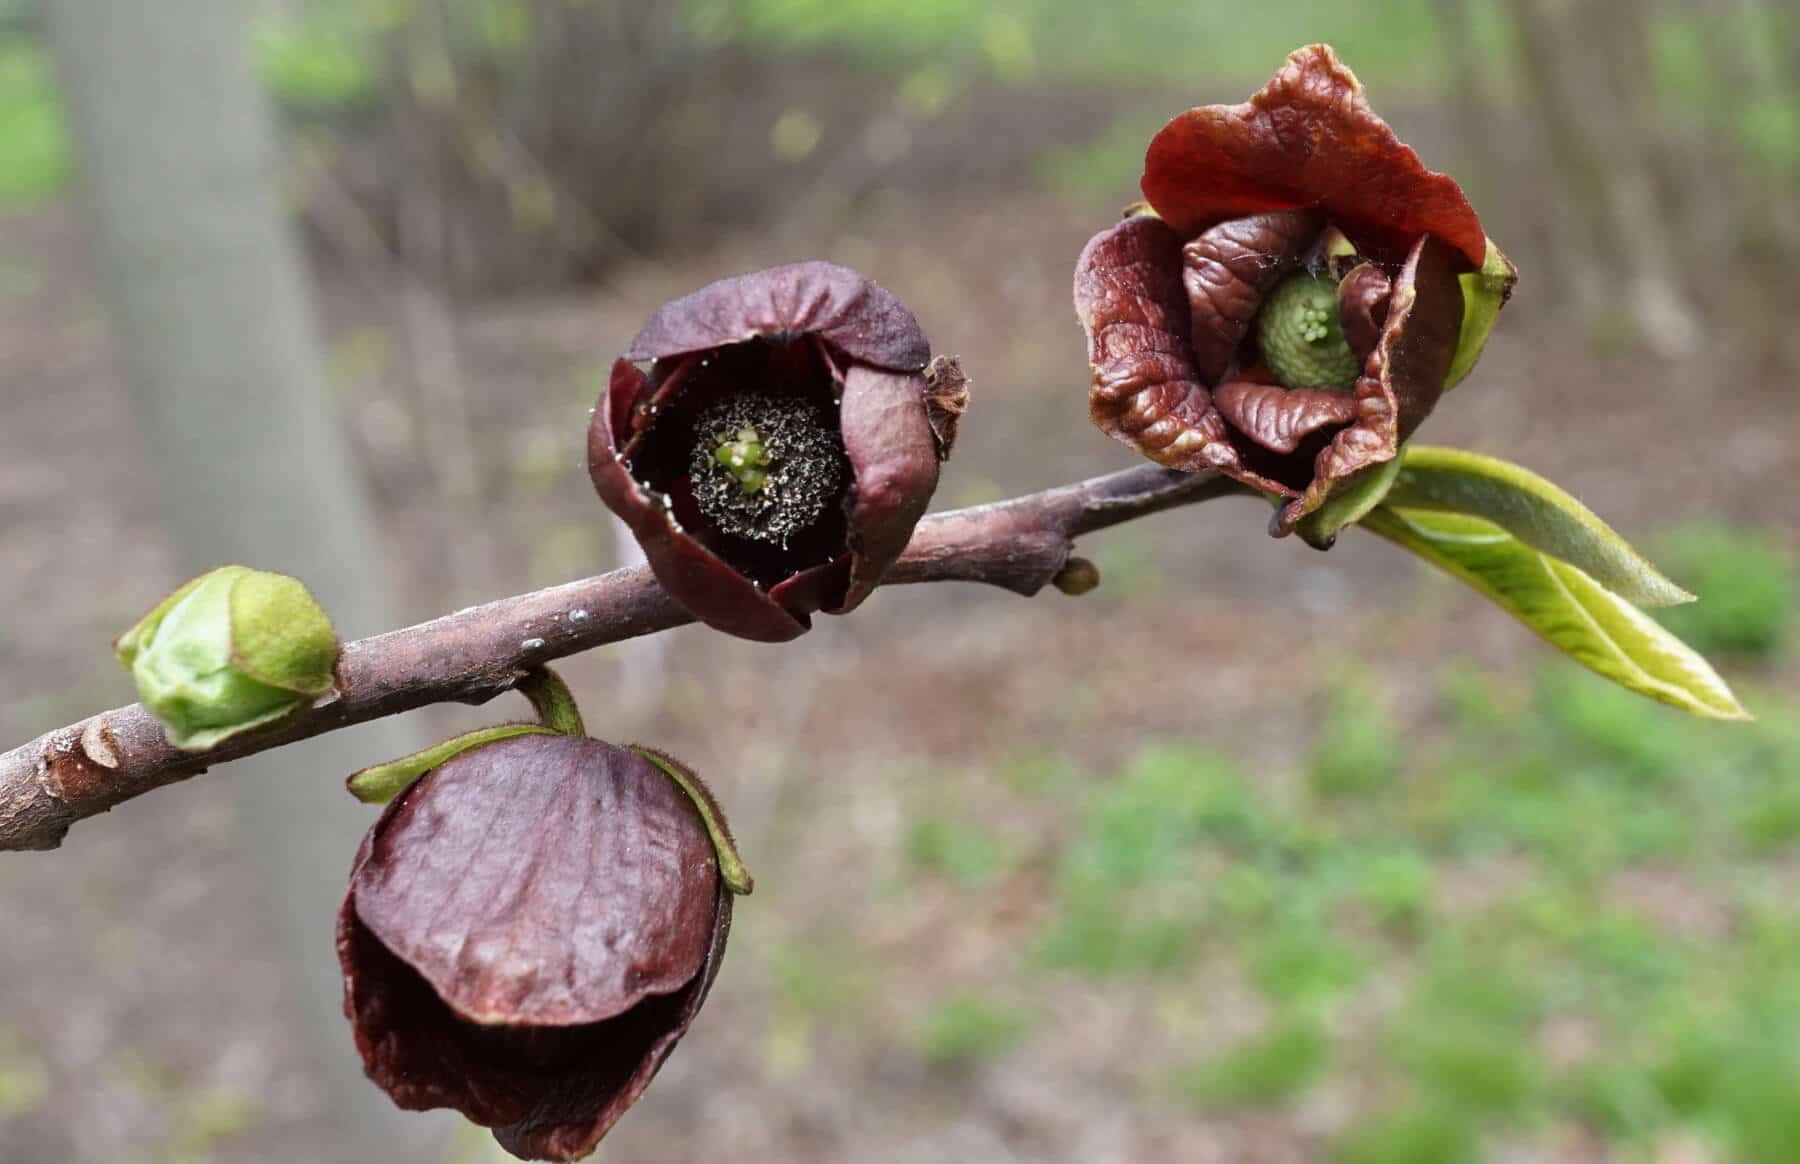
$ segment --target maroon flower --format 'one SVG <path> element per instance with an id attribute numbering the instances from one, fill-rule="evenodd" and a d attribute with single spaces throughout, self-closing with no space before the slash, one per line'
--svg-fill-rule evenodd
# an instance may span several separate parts
<path id="1" fill-rule="evenodd" d="M 453 1108 L 493 1131 L 506 1150 L 526 1159 L 572 1160 L 584 1156 L 641 1094 L 698 1012 L 721 962 L 732 909 L 713 841 L 690 795 L 646 755 L 577 736 L 530 734 L 480 745 L 443 762 L 391 802 L 363 841 L 339 918 L 338 945 L 349 1016 L 367 1073 L 404 1109 Z"/>
<path id="2" fill-rule="evenodd" d="M 589 472 L 601 499 L 630 525 L 660 583 L 701 620 L 720 630 L 762 641 L 785 641 L 808 630 L 810 612 L 843 613 L 861 602 L 904 548 L 937 483 L 943 411 L 927 405 L 929 346 L 912 314 L 892 295 L 852 270 L 821 262 L 805 262 L 722 280 L 659 309 L 616 363 L 589 430 Z"/>
<path id="3" fill-rule="evenodd" d="M 1078 261 L 1073 289 L 1095 376 L 1089 404 L 1095 425 L 1159 463 L 1185 472 L 1211 468 L 1283 499 L 1271 532 L 1285 535 L 1352 473 L 1389 461 L 1435 405 L 1452 374 L 1473 361 L 1492 314 L 1464 332 L 1464 278 L 1481 270 L 1502 302 L 1514 276 L 1453 179 L 1428 170 L 1370 109 L 1357 80 L 1326 45 L 1295 51 L 1271 83 L 1244 105 L 1192 108 L 1160 130 L 1148 149 L 1141 186 L 1149 208 L 1091 239 Z"/>

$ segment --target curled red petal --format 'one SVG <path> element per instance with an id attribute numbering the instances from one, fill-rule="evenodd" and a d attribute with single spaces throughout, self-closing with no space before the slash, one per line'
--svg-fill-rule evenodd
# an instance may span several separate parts
<path id="1" fill-rule="evenodd" d="M 1283 508 L 1271 530 L 1279 536 L 1289 533 L 1300 519 L 1320 506 L 1340 481 L 1365 468 L 1391 460 L 1440 399 L 1457 347 L 1464 307 L 1459 275 L 1467 268 L 1458 252 L 1434 235 L 1419 237 L 1393 285 L 1387 321 L 1380 340 L 1355 387 L 1356 422 L 1339 432 L 1315 460 L 1313 480 L 1301 497 Z"/>
<path id="2" fill-rule="evenodd" d="M 1428 170 L 1371 109 L 1356 78 L 1327 45 L 1314 45 L 1295 51 L 1267 86 L 1242 105 L 1197 107 L 1178 116 L 1154 137 L 1147 153 L 1141 189 L 1151 205 L 1185 239 L 1225 220 L 1277 210 L 1318 207 L 1347 226 L 1364 225 L 1405 244 L 1424 233 L 1438 234 L 1478 267 L 1486 255 L 1486 238 L 1477 216 L 1453 178 Z"/>
<path id="3" fill-rule="evenodd" d="M 852 269 L 820 261 L 807 261 L 720 280 L 659 308 L 631 343 L 624 357 L 634 361 L 657 359 L 723 347 L 761 336 L 816 334 L 852 358 L 887 370 L 922 371 L 930 357 L 929 345 L 913 314 L 892 294 Z"/>
<path id="4" fill-rule="evenodd" d="M 927 405 L 927 381 L 923 375 L 895 373 L 853 364 L 847 371 L 840 409 L 840 424 L 844 448 L 854 475 L 854 496 L 850 506 L 848 537 L 852 562 L 846 593 L 822 606 L 833 614 L 855 608 L 875 587 L 882 575 L 904 550 L 935 489 L 939 474 L 938 444 Z"/>
<path id="5" fill-rule="evenodd" d="M 1340 324 L 1346 341 L 1354 354 L 1365 363 L 1379 343 L 1387 316 L 1392 286 L 1390 278 L 1376 264 L 1364 263 L 1349 271 L 1338 284 L 1338 307 Z"/>
<path id="6" fill-rule="evenodd" d="M 1170 227 L 1158 218 L 1132 217 L 1095 236 L 1085 247 L 1075 269 L 1074 298 L 1077 314 L 1087 335 L 1093 383 L 1090 399 L 1091 418 L 1101 430 L 1167 467 L 1190 471 L 1216 466 L 1221 456 L 1235 464 L 1235 456 L 1225 438 L 1224 425 L 1194 367 L 1189 346 L 1189 309 L 1182 284 L 1181 242 Z"/>
<path id="7" fill-rule="evenodd" d="M 1249 216 L 1218 223 L 1183 246 L 1183 282 L 1190 309 L 1190 342 L 1196 369 L 1204 383 L 1218 385 L 1232 369 L 1235 356 L 1268 292 L 1287 274 L 1296 268 L 1325 223 L 1322 215 L 1313 211 L 1291 210 Z"/>
<path id="8" fill-rule="evenodd" d="M 1279 385 L 1233 381 L 1222 385 L 1214 391 L 1214 400 L 1221 414 L 1238 430 L 1269 450 L 1284 454 L 1296 451 L 1307 436 L 1333 425 L 1347 424 L 1356 418 L 1356 403 L 1349 395 L 1336 391 L 1308 388 L 1286 388 Z"/>

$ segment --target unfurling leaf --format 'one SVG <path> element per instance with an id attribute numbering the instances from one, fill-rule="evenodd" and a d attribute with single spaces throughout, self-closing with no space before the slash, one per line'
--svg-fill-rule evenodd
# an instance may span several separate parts
<path id="1" fill-rule="evenodd" d="M 1693 713 L 1719 719 L 1740 720 L 1752 718 L 1707 661 L 1624 598 L 1601 585 L 1585 571 L 1522 542 L 1495 523 L 1463 513 L 1383 506 L 1364 517 L 1361 525 L 1463 580 L 1511 613 L 1560 650 L 1597 673 L 1629 689 Z"/>
<path id="2" fill-rule="evenodd" d="M 1638 606 L 1652 608 L 1692 602 L 1695 596 L 1672 582 L 1579 501 L 1549 481 L 1515 464 L 1465 450 L 1426 446 L 1408 446 L 1398 478 L 1385 499 L 1388 505 L 1405 509 L 1443 511 L 1477 516 L 1493 523 L 1529 547 L 1579 568 L 1604 588 Z"/>

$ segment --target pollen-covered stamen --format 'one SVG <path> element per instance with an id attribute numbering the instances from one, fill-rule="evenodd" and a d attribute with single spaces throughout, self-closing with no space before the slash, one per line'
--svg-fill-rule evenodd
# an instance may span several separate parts
<path id="1" fill-rule="evenodd" d="M 718 531 L 738 538 L 785 546 L 790 539 L 812 527 L 840 495 L 847 479 L 847 462 L 835 425 L 820 404 L 799 397 L 746 393 L 729 397 L 701 412 L 694 421 L 695 443 L 689 463 L 696 504 Z"/>
<path id="2" fill-rule="evenodd" d="M 1265 363 L 1281 385 L 1292 388 L 1349 388 L 1354 386 L 1361 364 L 1344 337 L 1339 315 L 1337 287 L 1330 279 L 1303 272 L 1289 276 L 1275 287 L 1263 304 L 1256 322 L 1256 337 Z"/>

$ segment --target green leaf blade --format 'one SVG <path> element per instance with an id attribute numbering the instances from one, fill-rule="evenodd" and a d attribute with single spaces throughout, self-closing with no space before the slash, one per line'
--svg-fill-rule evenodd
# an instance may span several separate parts
<path id="1" fill-rule="evenodd" d="M 1460 513 L 1485 519 L 1527 546 L 1578 568 L 1607 590 L 1645 609 L 1693 602 L 1695 596 L 1670 580 L 1581 502 L 1541 476 L 1508 462 L 1461 449 L 1408 445 L 1401 470 L 1384 501 L 1395 508 Z"/>
<path id="2" fill-rule="evenodd" d="M 1517 539 L 1494 523 L 1469 514 L 1382 506 L 1363 519 L 1362 526 L 1465 581 L 1574 660 L 1623 687 L 1694 714 L 1728 721 L 1752 718 L 1707 661 L 1623 597 L 1607 589 L 1574 564 L 1552 557 Z"/>

